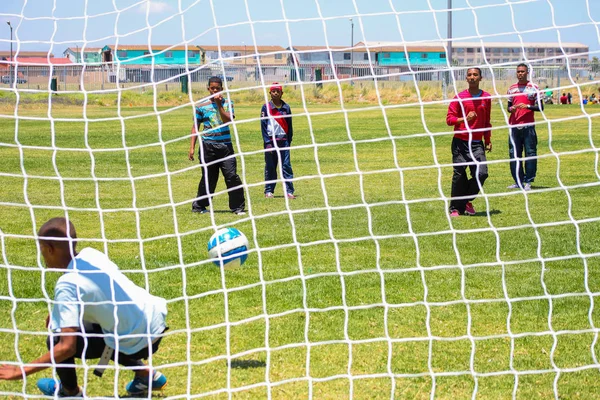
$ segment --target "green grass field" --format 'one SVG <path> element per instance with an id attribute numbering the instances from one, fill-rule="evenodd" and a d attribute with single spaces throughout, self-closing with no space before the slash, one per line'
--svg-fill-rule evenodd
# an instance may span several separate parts
<path id="1" fill-rule="evenodd" d="M 274 398 L 412 398 L 469 399 L 475 391 L 480 399 L 531 398 L 591 399 L 600 393 L 598 329 L 600 309 L 595 303 L 600 291 L 600 211 L 598 150 L 600 139 L 596 114 L 588 118 L 578 106 L 550 106 L 545 114 L 552 124 L 539 124 L 538 175 L 532 193 L 505 190 L 510 183 L 506 128 L 495 129 L 486 192 L 474 202 L 478 215 L 450 220 L 446 212 L 452 169 L 445 105 L 410 105 L 386 108 L 349 105 L 347 114 L 337 105 L 312 105 L 305 111 L 300 103 L 293 103 L 295 132 L 292 156 L 298 199 L 286 203 L 279 183 L 274 200 L 263 198 L 263 152 L 258 120 L 260 106 L 238 105 L 236 112 L 238 172 L 246 185 L 248 215 L 242 218 L 229 214 L 224 183 L 219 182 L 213 214 L 198 215 L 189 212 L 200 175 L 198 163 L 187 160 L 192 107 L 173 109 L 88 107 L 19 109 L 17 123 L 12 108 L 0 120 L 0 219 L 2 259 L 0 266 L 0 361 L 30 361 L 45 351 L 45 319 L 58 273 L 43 269 L 32 235 L 48 218 L 68 214 L 77 227 L 81 247 L 91 246 L 104 251 L 138 284 L 169 300 L 169 332 L 153 362 L 169 378 L 169 386 L 157 396 L 177 398 L 199 397 L 220 398 Z M 243 268 L 222 271 L 207 260 L 206 242 L 216 227 L 235 226 L 246 234 L 253 250 Z M 116 389 L 113 369 L 101 380 L 92 375 L 92 363 L 79 373 L 90 397 L 123 395 L 132 373 L 120 370 Z M 48 369 L 21 382 L 0 382 L 0 396 L 14 399 L 37 396 L 36 379 L 52 375 Z M 494 127 L 507 125 L 498 105 L 493 111 Z"/>

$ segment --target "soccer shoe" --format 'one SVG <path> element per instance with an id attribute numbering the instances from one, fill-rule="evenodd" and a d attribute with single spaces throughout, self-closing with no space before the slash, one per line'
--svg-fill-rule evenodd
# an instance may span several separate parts
<path id="1" fill-rule="evenodd" d="M 476 212 L 471 202 L 467 202 L 464 213 L 468 215 L 473 216 L 477 213 Z"/>
<path id="2" fill-rule="evenodd" d="M 524 191 L 530 191 L 532 188 L 530 183 L 526 183 L 524 186 Z"/>
<path id="3" fill-rule="evenodd" d="M 507 187 L 507 189 L 520 189 L 520 186 L 517 184 L 515 183 Z"/>
<path id="4" fill-rule="evenodd" d="M 80 387 L 78 387 L 78 393 L 73 395 L 69 395 L 64 392 L 62 385 L 57 381 L 51 378 L 42 378 L 37 381 L 37 387 L 44 395 L 49 396 L 54 396 L 55 394 L 57 385 L 59 385 L 59 389 L 57 395 L 58 397 L 63 398 L 83 398 L 83 393 Z"/>
<path id="5" fill-rule="evenodd" d="M 132 381 L 127 384 L 126 390 L 130 395 L 135 396 L 143 395 L 147 394 L 149 390 L 148 381 L 148 377 L 140 378 L 136 376 Z M 151 385 L 151 390 L 153 391 L 162 389 L 166 386 L 167 382 L 167 378 L 163 374 L 159 372 L 154 372 L 153 379 Z"/>
<path id="6" fill-rule="evenodd" d="M 246 212 L 243 210 L 241 210 L 237 209 L 239 210 L 234 210 L 233 212 L 235 215 L 242 216 L 246 215 Z"/>
<path id="7" fill-rule="evenodd" d="M 460 215 L 458 211 L 456 210 L 451 210 L 449 215 L 451 216 L 449 217 L 459 217 Z"/>
<path id="8" fill-rule="evenodd" d="M 296 196 L 292 193 L 287 193 L 286 196 L 289 199 L 296 199 Z"/>
<path id="9" fill-rule="evenodd" d="M 204 207 L 196 207 L 192 206 L 192 212 L 194 213 L 198 213 L 203 214 L 208 213 L 208 209 Z"/>
<path id="10" fill-rule="evenodd" d="M 268 192 L 266 193 L 265 194 L 265 198 L 273 198 L 274 196 L 274 194 L 269 192 Z"/>

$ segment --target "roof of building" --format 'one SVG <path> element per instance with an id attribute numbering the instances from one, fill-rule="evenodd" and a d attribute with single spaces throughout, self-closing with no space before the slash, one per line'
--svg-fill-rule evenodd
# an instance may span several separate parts
<path id="1" fill-rule="evenodd" d="M 151 49 L 152 51 L 179 50 L 186 50 L 186 46 L 179 45 L 175 46 L 171 45 L 151 45 L 145 44 L 141 45 L 123 44 L 119 44 L 117 45 L 110 45 L 104 46 L 114 50 L 137 50 L 148 51 Z M 188 44 L 187 50 L 198 50 L 198 46 L 192 44 Z M 101 50 L 105 48 L 99 49 Z"/>
<path id="2" fill-rule="evenodd" d="M 47 51 L 18 51 L 18 58 L 39 57 L 45 57 L 49 54 L 48 53 Z M 11 56 L 11 52 L 9 51 L 0 51 L 0 58 L 10 58 Z M 17 55 L 17 53 L 16 49 L 12 52 L 13 57 Z M 54 57 L 53 53 L 49 53 L 50 57 Z"/>
<path id="3" fill-rule="evenodd" d="M 328 46 L 330 47 L 324 46 L 294 46 L 290 48 L 287 49 L 292 49 L 296 51 L 308 51 L 306 52 L 315 51 L 330 51 L 328 50 L 336 51 L 348 48 L 344 46 Z"/>
<path id="4" fill-rule="evenodd" d="M 254 45 L 221 45 L 220 47 L 221 51 L 238 51 L 245 52 L 248 54 L 254 54 L 256 49 L 260 53 L 277 52 L 281 52 L 285 51 L 285 48 L 278 46 L 264 46 L 260 45 L 255 47 Z M 205 51 L 219 51 L 219 46 L 215 45 L 199 45 L 197 46 Z"/>
<path id="5" fill-rule="evenodd" d="M 78 47 L 80 48 L 74 47 L 68 47 L 63 54 L 67 51 L 69 51 L 69 50 L 74 53 L 83 51 L 85 53 L 89 52 L 93 53 L 97 53 L 102 51 L 103 47 Z"/>
<path id="6" fill-rule="evenodd" d="M 48 57 L 29 57 L 21 58 L 20 56 L 15 58 L 15 60 L 18 65 L 59 65 L 72 64 L 72 61 L 68 58 L 61 58 L 51 57 L 48 61 Z M 11 58 L 7 56 L 6 60 L 0 60 L 0 63 L 7 64 L 11 62 Z"/>
<path id="7" fill-rule="evenodd" d="M 583 48 L 589 48 L 589 46 L 581 43 L 567 42 L 526 42 L 522 44 L 519 42 L 487 42 L 453 41 L 452 46 L 453 48 L 462 47 L 482 47 L 482 45 L 487 48 L 505 48 L 509 47 L 544 48 L 574 47 Z M 410 42 L 383 42 L 367 41 L 366 45 L 370 47 L 401 47 L 406 46 L 412 48 L 441 47 L 443 48 L 446 43 L 445 39 L 438 41 Z M 364 46 L 366 42 L 360 42 L 355 45 L 358 46 Z"/>

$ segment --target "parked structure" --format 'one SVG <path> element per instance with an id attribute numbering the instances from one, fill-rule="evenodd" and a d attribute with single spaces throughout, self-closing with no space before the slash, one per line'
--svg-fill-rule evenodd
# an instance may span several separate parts
<path id="1" fill-rule="evenodd" d="M 102 63 L 128 65 L 176 65 L 181 66 L 186 64 L 191 65 L 197 65 L 201 64 L 200 50 L 196 45 L 180 46 L 155 45 L 151 46 L 145 45 L 130 45 L 124 44 L 119 46 L 111 45 L 107 45 L 102 48 Z"/>
<path id="2" fill-rule="evenodd" d="M 72 63 L 82 63 L 88 65 L 100 65 L 102 62 L 102 52 L 103 48 L 97 47 L 81 47 L 77 48 L 69 47 L 63 52 L 63 56 L 70 59 Z"/>
<path id="3" fill-rule="evenodd" d="M 270 46 L 238 45 L 226 46 L 204 45 L 199 45 L 198 47 L 202 53 L 204 63 L 209 64 L 219 59 L 219 54 L 226 64 L 241 65 L 256 65 L 259 59 L 261 64 L 278 65 L 283 65 L 287 63 L 286 50 L 280 46 Z"/>

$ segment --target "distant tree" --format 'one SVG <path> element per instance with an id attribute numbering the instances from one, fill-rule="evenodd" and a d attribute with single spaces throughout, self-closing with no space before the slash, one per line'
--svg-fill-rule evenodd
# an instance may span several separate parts
<path id="1" fill-rule="evenodd" d="M 591 72 L 595 73 L 600 72 L 600 60 L 598 59 L 599 58 L 595 56 L 592 58 L 591 65 Z"/>

